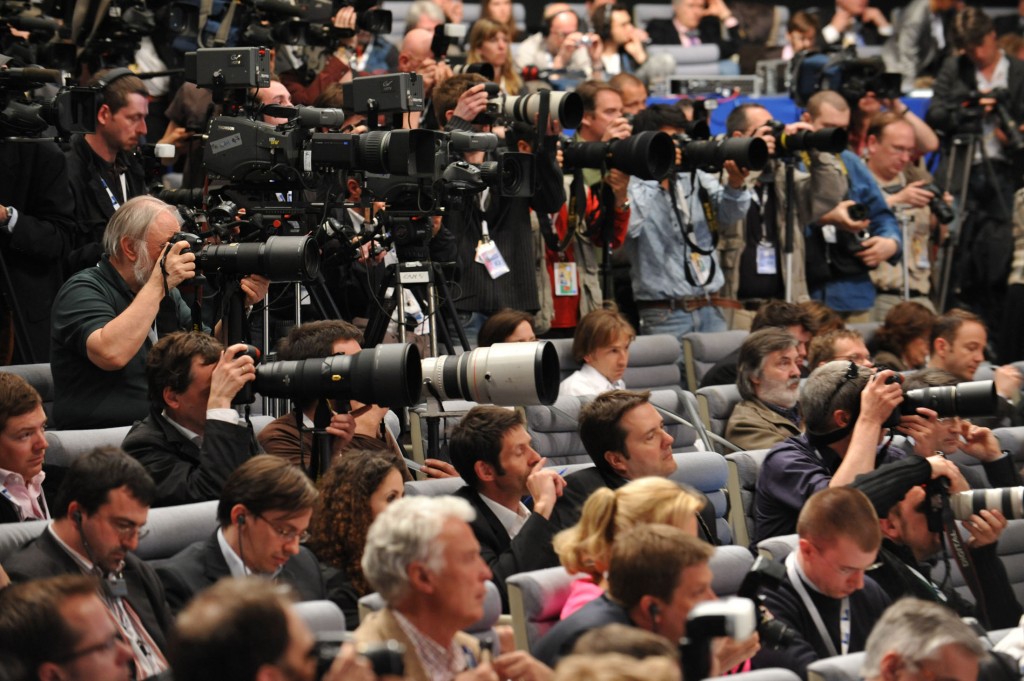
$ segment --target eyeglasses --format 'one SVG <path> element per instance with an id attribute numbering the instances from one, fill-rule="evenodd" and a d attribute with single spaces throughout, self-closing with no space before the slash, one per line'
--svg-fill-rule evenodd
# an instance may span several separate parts
<path id="1" fill-rule="evenodd" d="M 826 557 L 823 550 L 812 542 L 812 545 L 823 560 L 836 570 L 840 574 L 846 578 L 851 577 L 857 574 L 864 573 L 878 569 L 882 566 L 882 562 L 875 562 L 863 568 L 838 565 L 830 559 Z"/>
<path id="2" fill-rule="evenodd" d="M 256 514 L 256 517 L 269 525 L 280 538 L 289 543 L 297 540 L 301 543 L 307 542 L 311 536 L 308 531 L 297 531 L 292 528 L 285 526 L 280 526 L 271 522 L 260 514 Z"/>
<path id="3" fill-rule="evenodd" d="M 71 653 L 59 659 L 60 663 L 65 663 L 86 656 L 102 652 L 109 652 L 117 648 L 119 644 L 125 644 L 123 636 L 120 632 L 114 632 L 108 639 L 101 643 Z"/>
<path id="4" fill-rule="evenodd" d="M 150 534 L 150 529 L 143 525 L 138 525 L 129 521 L 112 519 L 108 518 L 108 522 L 122 541 L 128 541 L 135 537 L 140 541 Z"/>

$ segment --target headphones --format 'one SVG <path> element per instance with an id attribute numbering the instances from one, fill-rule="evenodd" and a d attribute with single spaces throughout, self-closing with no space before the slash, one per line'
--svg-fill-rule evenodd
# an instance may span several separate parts
<path id="1" fill-rule="evenodd" d="M 99 107 L 106 103 L 105 96 L 105 90 L 114 82 L 122 78 L 130 76 L 138 76 L 135 72 L 128 68 L 118 67 L 109 70 L 96 80 L 95 86 L 98 90 Z"/>
<path id="2" fill-rule="evenodd" d="M 563 10 L 543 19 L 541 27 L 541 33 L 543 37 L 547 38 L 550 34 L 553 22 L 558 16 L 565 14 L 573 14 L 577 19 L 578 31 L 585 32 L 585 22 L 574 10 Z"/>
<path id="3" fill-rule="evenodd" d="M 611 41 L 611 28 L 612 14 L 616 11 L 623 8 L 615 3 L 607 3 L 599 7 L 592 17 L 594 32 L 596 32 L 602 41 Z"/>

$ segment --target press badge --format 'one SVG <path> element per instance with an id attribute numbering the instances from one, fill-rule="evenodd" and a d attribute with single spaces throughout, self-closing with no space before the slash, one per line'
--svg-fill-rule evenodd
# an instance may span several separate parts
<path id="1" fill-rule="evenodd" d="M 773 275 L 777 274 L 777 267 L 776 252 L 773 245 L 769 242 L 758 242 L 756 253 L 756 270 L 758 275 Z"/>
<path id="2" fill-rule="evenodd" d="M 699 280 L 705 280 L 707 277 L 707 266 L 705 257 L 697 253 L 691 253 L 691 262 L 693 270 Z"/>
<path id="3" fill-rule="evenodd" d="M 555 286 L 555 296 L 575 296 L 579 294 L 577 278 L 577 266 L 575 262 L 554 262 Z"/>
<path id="4" fill-rule="evenodd" d="M 837 234 L 835 225 L 829 224 L 821 225 L 821 230 L 824 241 L 829 244 L 837 244 Z"/>
<path id="5" fill-rule="evenodd" d="M 475 261 L 484 265 L 492 279 L 496 279 L 503 275 L 508 273 L 510 269 L 495 243 L 491 240 L 486 242 L 479 242 L 476 250 Z"/>

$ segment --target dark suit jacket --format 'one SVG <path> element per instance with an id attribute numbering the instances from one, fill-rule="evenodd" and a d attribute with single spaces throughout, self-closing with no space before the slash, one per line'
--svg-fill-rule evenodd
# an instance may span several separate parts
<path id="1" fill-rule="evenodd" d="M 559 565 L 559 560 L 552 547 L 554 528 L 550 521 L 536 513 L 532 513 L 516 537 L 511 541 L 505 528 L 477 492 L 467 485 L 456 491 L 455 495 L 465 499 L 476 509 L 476 516 L 471 525 L 475 535 L 481 546 L 481 555 L 492 570 L 493 580 L 501 594 L 504 612 L 508 612 L 506 578 L 517 573 L 542 569 Z"/>
<path id="2" fill-rule="evenodd" d="M 196 542 L 181 551 L 173 557 L 153 563 L 157 575 L 163 583 L 171 609 L 177 613 L 199 592 L 231 574 L 223 555 L 215 532 L 208 540 Z M 317 560 L 310 550 L 302 546 L 299 553 L 288 560 L 278 578 L 294 587 L 302 601 L 327 599 L 327 594 L 323 573 Z"/>
<path id="3" fill-rule="evenodd" d="M 1010 33 L 1024 34 L 1024 18 L 1018 14 L 1013 14 L 993 18 L 993 21 L 998 37 Z"/>
<path id="4" fill-rule="evenodd" d="M 871 46 L 882 45 L 886 42 L 887 38 L 881 35 L 876 26 L 872 23 L 867 24 L 862 24 L 859 33 L 865 45 Z M 824 12 L 818 14 L 819 24 L 820 27 L 825 27 L 830 23 L 834 15 L 834 12 Z M 818 49 L 823 49 L 829 45 L 825 40 L 821 31 L 819 28 L 816 41 Z"/>
<path id="5" fill-rule="evenodd" d="M 739 24 L 723 31 L 722 22 L 716 17 L 704 17 L 700 22 L 697 28 L 698 36 L 702 44 L 717 44 L 720 48 L 720 59 L 727 59 L 737 52 L 740 39 Z M 678 45 L 682 43 L 672 19 L 651 19 L 646 28 L 653 44 Z"/>
<path id="6" fill-rule="evenodd" d="M 47 504 L 45 508 L 53 508 L 57 491 L 67 469 L 61 467 L 51 466 L 44 464 L 43 469 L 46 474 L 46 478 L 43 484 L 43 498 Z M 0 493 L 0 524 L 7 523 L 22 522 L 16 504 Z"/>
<path id="7" fill-rule="evenodd" d="M 130 552 L 126 557 L 124 575 L 128 590 L 127 600 L 137 614 L 156 645 L 163 651 L 166 647 L 166 635 L 174 621 L 166 601 L 163 587 L 152 567 Z M 81 569 L 72 556 L 66 552 L 47 530 L 4 562 L 4 567 L 14 583 L 67 574 L 81 574 Z"/>
<path id="8" fill-rule="evenodd" d="M 613 623 L 634 626 L 623 606 L 612 601 L 604 594 L 584 606 L 567 618 L 559 622 L 540 639 L 535 650 L 535 657 L 553 668 L 561 658 L 571 653 L 576 641 L 587 631 Z"/>
<path id="9" fill-rule="evenodd" d="M 250 430 L 245 426 L 214 420 L 207 421 L 201 450 L 156 410 L 152 408 L 149 416 L 135 424 L 122 443 L 122 449 L 140 461 L 156 482 L 157 494 L 152 507 L 176 505 L 217 499 L 228 476 L 240 465 L 257 453 L 258 448 Z"/>

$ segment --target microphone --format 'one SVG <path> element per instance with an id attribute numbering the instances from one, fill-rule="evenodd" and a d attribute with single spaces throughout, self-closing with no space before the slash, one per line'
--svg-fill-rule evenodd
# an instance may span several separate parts
<path id="1" fill-rule="evenodd" d="M 61 73 L 59 70 L 34 67 L 25 67 L 23 68 L 10 68 L 0 69 L 0 80 L 5 79 L 19 79 L 30 81 L 53 82 L 59 84 L 63 83 Z"/>

